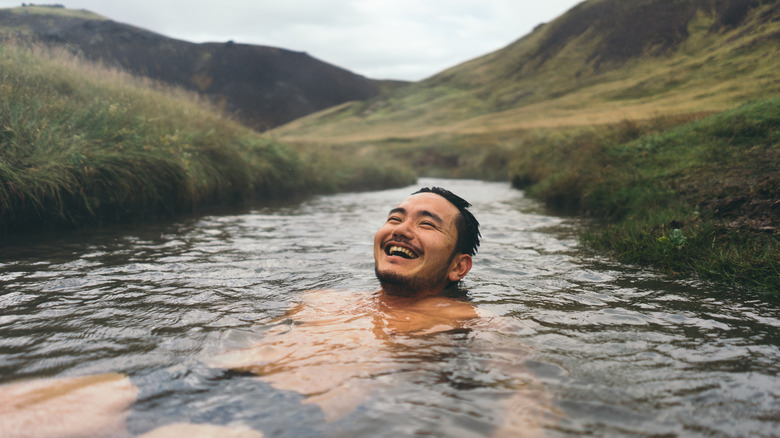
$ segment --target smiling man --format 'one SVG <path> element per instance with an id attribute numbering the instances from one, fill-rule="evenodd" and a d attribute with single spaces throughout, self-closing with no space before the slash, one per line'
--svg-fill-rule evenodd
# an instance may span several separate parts
<path id="1" fill-rule="evenodd" d="M 471 430 L 485 436 L 537 436 L 540 419 L 550 411 L 547 395 L 535 389 L 535 379 L 518 362 L 528 352 L 520 346 L 500 343 L 503 336 L 495 336 L 507 323 L 466 301 L 449 297 L 442 293 L 456 285 L 469 271 L 480 240 L 479 224 L 468 210 L 470 204 L 447 190 L 435 187 L 423 188 L 393 208 L 375 236 L 375 271 L 382 287 L 379 292 L 322 290 L 305 292 L 297 304 L 276 322 L 263 324 L 263 337 L 253 345 L 204 358 L 210 366 L 254 374 L 276 390 L 302 394 L 301 403 L 319 405 L 326 421 L 335 421 L 353 413 L 363 417 L 374 402 L 405 407 L 423 391 L 430 391 L 434 398 L 440 395 L 440 383 L 449 383 L 457 390 L 463 376 L 452 375 L 449 368 L 468 347 L 469 354 L 490 361 L 483 373 L 480 365 L 471 370 L 487 392 L 472 391 L 439 400 L 443 408 L 459 409 L 471 406 L 490 409 L 487 414 L 469 418 Z M 125 421 L 139 391 L 126 375 L 110 374 L 96 376 L 43 380 L 0 385 L 0 436 L 127 436 Z M 189 418 L 170 418 L 171 424 L 162 425 L 138 438 L 199 437 L 226 437 L 256 438 L 264 436 L 250 424 L 241 424 L 250 414 L 227 426 L 189 423 Z M 431 430 L 424 421 L 415 426 L 430 434 Z M 496 393 L 502 395 L 500 403 L 490 406 Z M 258 387 L 258 395 L 269 390 Z"/>
<path id="2" fill-rule="evenodd" d="M 374 239 L 375 272 L 384 293 L 391 296 L 422 298 L 441 294 L 444 290 L 457 284 L 472 268 L 472 256 L 476 253 L 480 240 L 479 224 L 468 208 L 471 204 L 448 190 L 437 187 L 425 188 L 418 191 L 391 210 L 385 223 L 377 232 Z"/>

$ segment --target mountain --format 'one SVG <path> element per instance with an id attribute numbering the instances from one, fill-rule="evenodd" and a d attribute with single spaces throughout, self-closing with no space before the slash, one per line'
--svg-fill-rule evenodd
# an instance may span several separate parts
<path id="1" fill-rule="evenodd" d="M 283 141 L 365 145 L 378 142 L 417 143 L 456 136 L 475 136 L 542 128 L 591 125 L 683 114 L 706 114 L 731 108 L 747 100 L 780 93 L 780 16 L 777 0 L 589 0 L 579 4 L 552 22 L 540 25 L 531 33 L 500 50 L 451 68 L 425 80 L 363 102 L 347 103 L 295 121 L 271 132 Z"/>
<path id="2" fill-rule="evenodd" d="M 97 61 L 176 86 L 195 91 L 211 100 L 244 123 L 259 130 L 266 130 L 310 113 L 349 101 L 366 99 L 377 95 L 386 88 L 398 86 L 401 82 L 372 80 L 314 58 L 305 53 L 271 47 L 242 44 L 232 42 L 196 44 L 166 37 L 140 28 L 117 22 L 87 11 L 66 9 L 56 6 L 29 6 L 0 10 L 0 33 L 17 38 L 30 38 L 48 45 L 64 46 L 88 59 Z"/>

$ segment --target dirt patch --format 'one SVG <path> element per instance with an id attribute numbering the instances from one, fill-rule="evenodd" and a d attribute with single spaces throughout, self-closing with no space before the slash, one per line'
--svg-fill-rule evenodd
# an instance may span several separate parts
<path id="1" fill-rule="evenodd" d="M 780 188 L 780 177 L 772 175 L 755 182 L 749 175 L 737 179 L 732 175 L 728 182 L 728 186 L 722 187 L 717 196 L 703 200 L 698 204 L 700 211 L 708 213 L 719 223 L 727 228 L 742 228 L 765 232 L 776 232 L 780 224 L 780 197 L 777 192 Z"/>
<path id="2" fill-rule="evenodd" d="M 777 230 L 778 220 L 780 216 L 780 200 L 757 199 L 749 196 L 737 196 L 708 200 L 701 203 L 700 208 L 710 211 L 714 217 L 720 221 L 728 228 L 746 228 L 761 231 L 773 232 Z"/>

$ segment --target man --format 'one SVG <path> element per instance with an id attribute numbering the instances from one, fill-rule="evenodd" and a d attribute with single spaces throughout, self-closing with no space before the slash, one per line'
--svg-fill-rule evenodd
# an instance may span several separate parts
<path id="1" fill-rule="evenodd" d="M 476 309 L 469 303 L 447 297 L 446 292 L 452 291 L 471 269 L 480 241 L 479 223 L 468 209 L 471 205 L 466 201 L 448 190 L 437 187 L 423 187 L 390 211 L 386 221 L 377 231 L 374 238 L 375 273 L 381 287 L 377 300 L 384 324 L 383 330 L 387 333 L 417 333 L 443 331 L 454 328 L 462 322 L 478 317 Z"/>
<path id="2" fill-rule="evenodd" d="M 472 257 L 477 251 L 480 235 L 478 222 L 467 208 L 471 206 L 468 202 L 449 191 L 438 187 L 426 188 L 418 191 L 390 211 L 386 222 L 376 233 L 374 240 L 375 271 L 383 292 L 389 295 L 419 298 L 438 295 L 444 290 L 457 284 L 472 268 Z"/>

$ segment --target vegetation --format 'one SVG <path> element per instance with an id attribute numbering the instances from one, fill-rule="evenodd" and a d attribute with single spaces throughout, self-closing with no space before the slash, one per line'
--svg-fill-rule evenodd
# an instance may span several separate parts
<path id="1" fill-rule="evenodd" d="M 290 142 L 354 145 L 379 144 L 393 139 L 404 141 L 404 149 L 414 145 L 425 147 L 437 139 L 486 136 L 485 145 L 498 135 L 522 131 L 582 127 L 689 114 L 713 113 L 728 110 L 749 100 L 780 93 L 778 39 L 780 32 L 780 12 L 775 1 L 712 0 L 648 1 L 602 0 L 583 2 L 559 18 L 502 49 L 451 68 L 425 80 L 363 102 L 345 104 L 297 120 L 272 131 L 274 137 Z"/>
<path id="2" fill-rule="evenodd" d="M 213 102 L 239 122 L 257 130 L 266 130 L 307 114 L 351 100 L 362 100 L 402 84 L 397 82 L 372 80 L 314 58 L 305 53 L 271 47 L 233 42 L 194 43 L 171 38 L 137 27 L 110 20 L 88 11 L 68 9 L 58 5 L 44 6 L 28 6 L 0 9 L 0 34 L 20 40 L 40 41 L 51 47 L 62 47 L 85 58 L 135 74 L 151 78 L 173 87 L 179 87 L 195 92 Z"/>
<path id="3" fill-rule="evenodd" d="M 552 136 L 525 146 L 521 155 L 510 164 L 513 183 L 551 205 L 601 219 L 584 237 L 584 243 L 595 249 L 609 252 L 623 262 L 655 265 L 676 273 L 697 273 L 705 277 L 768 291 L 780 291 L 780 240 L 777 233 L 780 214 L 780 106 L 780 99 L 773 98 L 748 103 L 736 109 L 670 128 L 679 120 L 657 120 L 643 126 L 627 122 L 617 125 L 578 131 L 562 136 Z"/>
<path id="4" fill-rule="evenodd" d="M 313 162 L 303 162 L 301 155 L 315 156 L 317 151 L 297 150 L 267 139 L 216 112 L 194 95 L 85 62 L 65 53 L 4 43 L 0 48 L 0 226 L 4 235 L 21 230 L 54 229 L 147 219 L 195 211 L 212 205 L 229 205 L 260 200 L 297 197 L 316 192 L 409 184 L 414 180 L 414 175 L 386 164 L 382 169 L 347 154 Z"/>
<path id="5" fill-rule="evenodd" d="M 68 9 L 63 6 L 58 4 L 46 5 L 35 5 L 31 4 L 27 5 L 23 3 L 22 7 L 8 9 L 17 14 L 32 14 L 48 16 L 67 17 L 73 17 L 94 20 L 106 20 L 106 18 L 92 12 L 82 9 Z"/>

